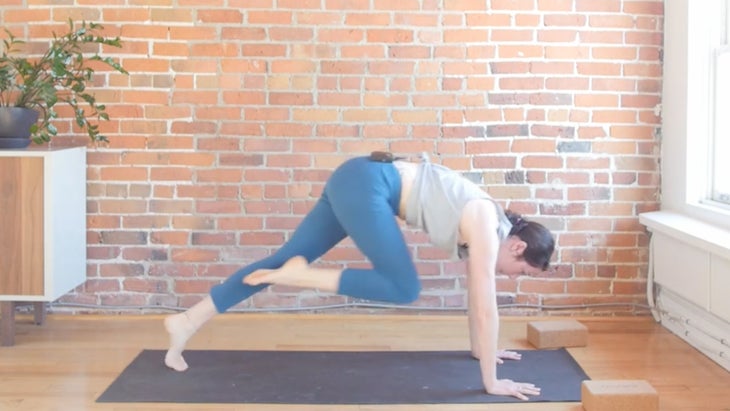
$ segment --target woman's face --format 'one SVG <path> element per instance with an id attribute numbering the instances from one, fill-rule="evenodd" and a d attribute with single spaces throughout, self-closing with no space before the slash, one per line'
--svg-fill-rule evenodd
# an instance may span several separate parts
<path id="1" fill-rule="evenodd" d="M 527 244 L 516 236 L 510 236 L 500 244 L 499 252 L 497 258 L 496 269 L 497 273 L 510 276 L 528 275 L 535 276 L 540 274 L 543 270 L 532 266 L 525 261 L 522 257 Z"/>

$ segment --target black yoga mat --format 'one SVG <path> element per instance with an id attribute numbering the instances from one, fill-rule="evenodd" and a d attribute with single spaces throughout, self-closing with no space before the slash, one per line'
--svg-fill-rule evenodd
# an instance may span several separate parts
<path id="1" fill-rule="evenodd" d="M 168 369 L 163 365 L 164 351 L 146 350 L 141 352 L 99 398 L 96 402 L 229 403 L 323 404 L 432 404 L 521 402 L 515 398 L 487 395 L 482 386 L 478 361 L 465 351 L 422 351 L 412 352 L 396 351 L 360 352 L 258 351 L 186 351 L 185 356 L 190 368 L 182 374 Z M 498 377 L 533 383 L 542 388 L 542 394 L 529 400 L 543 402 L 552 401 L 567 402 L 580 401 L 580 383 L 589 378 L 565 349 L 520 351 L 523 359 L 498 365 Z"/>

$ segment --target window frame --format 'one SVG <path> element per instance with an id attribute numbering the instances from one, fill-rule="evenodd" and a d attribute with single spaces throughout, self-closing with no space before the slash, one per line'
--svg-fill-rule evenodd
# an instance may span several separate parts
<path id="1" fill-rule="evenodd" d="M 730 207 L 725 207 L 711 200 L 713 157 L 712 149 L 714 124 L 714 56 L 722 38 L 719 34 L 721 18 L 728 13 L 723 6 L 730 0 L 666 0 L 664 4 L 664 55 L 662 97 L 661 174 L 661 210 L 670 211 L 730 230 Z"/>
<path id="2" fill-rule="evenodd" d="M 713 129 L 712 142 L 709 146 L 710 150 L 708 154 L 712 164 L 709 171 L 709 191 L 706 202 L 708 205 L 730 209 L 730 178 L 722 178 L 722 176 L 730 176 L 730 125 L 730 116 L 723 112 L 723 107 L 730 107 L 730 42 L 730 0 L 721 0 L 721 7 L 725 9 L 719 14 L 723 17 L 719 25 L 717 34 L 719 43 L 715 48 L 713 55 L 713 81 L 712 88 L 713 100 L 712 104 L 713 112 Z"/>

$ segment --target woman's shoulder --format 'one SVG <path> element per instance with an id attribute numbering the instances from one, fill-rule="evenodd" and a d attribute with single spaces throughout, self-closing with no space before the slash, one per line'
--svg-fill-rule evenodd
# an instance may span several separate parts
<path id="1" fill-rule="evenodd" d="M 500 214 L 500 208 L 494 201 L 489 198 L 476 198 L 467 202 L 462 209 L 462 219 L 473 220 L 485 220 L 498 221 Z"/>
<path id="2" fill-rule="evenodd" d="M 500 224 L 500 207 L 488 198 L 470 200 L 462 210 L 460 222 L 460 230 L 467 244 L 472 241 L 474 235 L 483 235 L 488 232 L 492 231 L 497 232 Z"/>

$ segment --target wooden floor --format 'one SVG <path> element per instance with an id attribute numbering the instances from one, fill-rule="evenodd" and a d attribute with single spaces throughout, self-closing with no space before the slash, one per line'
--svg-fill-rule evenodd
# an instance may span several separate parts
<path id="1" fill-rule="evenodd" d="M 303 410 L 350 411 L 474 410 L 517 411 L 545 410 L 582 411 L 580 403 L 472 405 L 339 405 L 335 406 L 271 405 L 97 404 L 95 400 L 141 350 L 166 348 L 166 336 L 161 327 L 161 315 L 127 316 L 67 315 L 55 314 L 42 326 L 33 325 L 31 317 L 18 316 L 16 346 L 0 348 L 0 410 L 47 411 L 124 410 L 225 410 L 298 411 Z M 460 350 L 468 348 L 468 335 L 465 317 L 456 315 L 294 314 L 226 314 L 215 318 L 190 341 L 189 348 L 198 349 L 401 350 Z M 730 374 L 648 318 L 580 318 L 590 330 L 588 347 L 569 349 L 592 379 L 646 379 L 660 392 L 660 410 L 730 411 Z M 502 317 L 501 348 L 530 348 L 525 339 L 526 318 Z"/>

